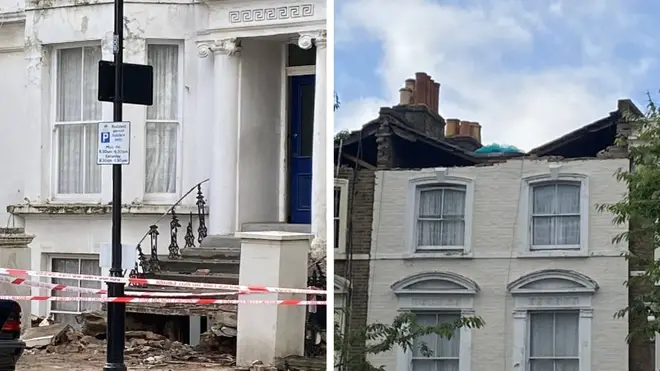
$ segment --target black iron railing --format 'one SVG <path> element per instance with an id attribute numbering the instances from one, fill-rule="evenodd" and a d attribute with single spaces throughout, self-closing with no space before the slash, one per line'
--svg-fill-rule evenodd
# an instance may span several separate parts
<path id="1" fill-rule="evenodd" d="M 168 254 L 168 259 L 176 259 L 181 258 L 181 249 L 178 242 L 178 238 L 179 230 L 182 226 L 176 210 L 182 200 L 195 190 L 197 190 L 196 200 L 198 225 L 197 232 L 197 236 L 195 236 L 193 223 L 194 219 L 193 211 L 189 213 L 189 218 L 184 239 L 185 243 L 183 249 L 192 247 L 196 247 L 195 241 L 201 245 L 202 241 L 206 238 L 208 233 L 205 221 L 206 206 L 206 202 L 201 185 L 209 180 L 205 180 L 192 188 L 163 214 L 156 222 L 149 227 L 149 230 L 142 239 L 136 246 L 137 258 L 136 264 L 129 274 L 129 277 L 136 278 L 145 278 L 147 275 L 160 272 L 160 264 L 158 256 L 158 236 L 160 235 L 158 223 L 166 217 L 170 216 L 170 224 Z M 143 249 L 142 244 L 148 239 L 149 246 L 149 256 L 145 255 Z"/>

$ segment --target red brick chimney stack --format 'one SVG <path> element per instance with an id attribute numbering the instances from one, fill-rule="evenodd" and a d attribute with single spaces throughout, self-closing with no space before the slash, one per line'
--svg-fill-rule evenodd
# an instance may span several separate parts
<path id="1" fill-rule="evenodd" d="M 431 111 L 435 113 L 439 113 L 439 94 L 440 84 L 436 82 L 427 74 L 422 72 L 415 73 L 415 79 L 407 79 L 405 82 L 405 87 L 400 90 L 400 105 L 424 105 Z"/>

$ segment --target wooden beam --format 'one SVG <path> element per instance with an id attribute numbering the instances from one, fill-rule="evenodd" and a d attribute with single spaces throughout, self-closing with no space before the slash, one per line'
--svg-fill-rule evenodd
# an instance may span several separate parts
<path id="1" fill-rule="evenodd" d="M 372 170 L 376 170 L 376 166 L 372 165 L 365 161 L 345 153 L 342 153 L 342 157 L 343 157 L 367 169 Z"/>

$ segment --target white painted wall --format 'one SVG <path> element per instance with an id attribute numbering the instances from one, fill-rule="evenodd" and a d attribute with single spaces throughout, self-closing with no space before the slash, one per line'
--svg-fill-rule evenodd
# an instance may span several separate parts
<path id="1" fill-rule="evenodd" d="M 24 195 L 24 187 L 22 175 L 23 164 L 16 155 L 22 152 L 23 144 L 29 138 L 23 127 L 23 119 L 25 104 L 24 94 L 25 88 L 25 66 L 22 40 L 23 32 L 23 25 L 19 23 L 0 26 L 0 71 L 3 71 L 2 83 L 0 85 L 0 96 L 2 100 L 0 104 L 0 124 L 2 128 L 0 136 L 0 149 L 3 155 L 1 166 L 3 172 L 1 184 L 0 201 L 0 226 L 5 227 L 8 222 L 11 227 L 14 220 L 9 221 L 9 215 L 3 206 L 14 203 L 22 202 Z"/>
<path id="2" fill-rule="evenodd" d="M 173 0 L 166 3 L 145 0 L 125 4 L 126 23 L 124 61 L 134 63 L 146 64 L 146 44 L 162 41 L 179 43 L 183 52 L 182 111 L 178 191 L 182 194 L 199 182 L 209 177 L 211 145 L 215 142 L 209 134 L 214 121 L 197 114 L 196 100 L 213 85 L 213 78 L 197 81 L 198 57 L 197 32 L 207 30 L 206 38 L 243 37 L 240 96 L 240 168 L 237 180 L 239 192 L 237 219 L 239 223 L 278 221 L 278 190 L 281 155 L 278 135 L 281 129 L 282 75 L 282 41 L 299 32 L 325 28 L 325 1 L 240 1 L 195 3 L 185 0 Z M 8 12 L 18 11 L 11 20 L 20 19 L 18 23 L 3 23 L 0 27 L 0 68 L 3 72 L 0 88 L 3 103 L 0 107 L 0 154 L 3 159 L 3 180 L 0 184 L 0 226 L 7 220 L 6 206 L 29 200 L 31 205 L 50 206 L 61 202 L 53 198 L 53 124 L 54 61 L 51 48 L 87 42 L 102 45 L 102 59 L 112 60 L 111 42 L 113 23 L 113 7 L 111 1 L 35 0 L 27 7 L 17 0 L 0 0 L 0 19 Z M 21 212 L 16 224 L 25 224 L 26 232 L 37 236 L 32 244 L 32 269 L 46 269 L 44 254 L 56 253 L 79 254 L 98 254 L 99 244 L 110 241 L 110 215 L 49 215 L 45 213 Z M 158 205 L 146 205 L 144 195 L 146 107 L 124 105 L 124 120 L 131 121 L 131 163 L 123 168 L 123 202 L 132 204 L 133 210 L 123 216 L 123 243 L 135 243 L 175 199 Z M 252 15 L 284 6 L 292 12 L 273 20 L 249 20 L 229 21 L 235 11 L 247 11 Z M 110 203 L 112 196 L 111 167 L 103 167 L 101 204 Z M 167 224 L 170 219 L 164 219 L 161 226 L 161 253 L 167 253 Z M 102 103 L 102 120 L 112 121 L 112 103 Z M 44 314 L 46 305 L 35 303 L 32 312 Z M 195 200 L 194 191 L 182 204 L 193 207 Z M 300 13 L 312 3 L 313 13 Z M 180 235 L 180 244 L 185 231 L 185 218 Z M 206 183 L 203 189 L 208 196 L 210 184 Z"/>
<path id="3" fill-rule="evenodd" d="M 625 339 L 628 332 L 627 319 L 613 319 L 614 312 L 626 307 L 628 299 L 627 288 L 622 284 L 627 278 L 627 262 L 619 255 L 626 247 L 611 245 L 611 238 L 624 230 L 622 226 L 612 226 L 612 215 L 598 213 L 593 208 L 589 215 L 589 250 L 593 256 L 586 258 L 512 258 L 521 227 L 516 219 L 522 177 L 549 171 L 546 161 L 511 160 L 506 163 L 483 167 L 450 168 L 448 174 L 474 178 L 475 189 L 472 258 L 433 258 L 403 259 L 405 242 L 405 227 L 401 217 L 406 214 L 406 194 L 410 179 L 423 173 L 434 174 L 432 169 L 417 171 L 386 171 L 377 173 L 375 193 L 371 271 L 368 321 L 388 323 L 396 316 L 397 299 L 389 287 L 396 281 L 421 271 L 446 271 L 456 273 L 476 281 L 482 290 L 476 294 L 474 304 L 475 314 L 485 319 L 486 327 L 472 332 L 472 370 L 512 370 L 512 297 L 507 292 L 507 284 L 521 276 L 537 270 L 557 268 L 573 270 L 589 276 L 599 284 L 600 288 L 593 298 L 592 357 L 592 370 L 605 371 L 627 370 L 628 354 Z M 562 162 L 562 171 L 583 173 L 589 176 L 590 205 L 617 201 L 625 190 L 624 184 L 617 182 L 613 175 L 617 168 L 628 168 L 627 160 L 595 160 Z M 372 358 L 372 363 L 396 370 L 396 350 Z"/>
<path id="4" fill-rule="evenodd" d="M 238 215 L 237 222 L 239 226 L 247 222 L 278 221 L 278 197 L 280 153 L 279 135 L 281 131 L 280 110 L 282 75 L 281 55 L 282 51 L 281 44 L 256 40 L 247 40 L 243 45 L 241 56 L 241 96 L 240 119 L 241 125 L 239 135 L 240 139 L 239 156 L 239 201 L 237 211 Z"/>

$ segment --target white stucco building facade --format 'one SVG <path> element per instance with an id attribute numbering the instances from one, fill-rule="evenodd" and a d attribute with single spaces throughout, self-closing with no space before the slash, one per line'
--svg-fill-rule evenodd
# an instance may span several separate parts
<path id="1" fill-rule="evenodd" d="M 468 315 L 481 316 L 487 324 L 480 330 L 461 329 L 452 340 L 440 340 L 431 335 L 424 339 L 434 353 L 431 359 L 397 349 L 371 358 L 372 363 L 396 371 L 423 370 L 536 370 L 613 371 L 628 369 L 628 319 L 614 319 L 613 314 L 628 305 L 628 291 L 623 282 L 628 278 L 628 266 L 621 254 L 628 247 L 612 244 L 612 238 L 625 230 L 612 224 L 612 215 L 596 212 L 594 205 L 615 202 L 625 193 L 625 184 L 618 182 L 613 175 L 618 168 L 628 169 L 627 159 L 599 159 L 552 162 L 524 159 L 511 159 L 506 162 L 490 166 L 404 171 L 378 171 L 376 175 L 368 315 L 368 323 L 388 323 L 401 311 L 413 311 L 422 323 L 434 324 Z M 442 228 L 441 233 L 426 233 L 433 228 Z M 545 209 L 543 204 L 556 206 Z"/>
<path id="2" fill-rule="evenodd" d="M 295 224 L 314 233 L 318 241 L 325 241 L 326 147 L 326 117 L 329 101 L 326 77 L 326 6 L 324 1 L 235 1 L 142 0 L 125 2 L 124 62 L 154 66 L 154 105 L 149 107 L 124 105 L 124 121 L 131 121 L 131 163 L 123 168 L 123 204 L 122 243 L 138 243 L 156 219 L 195 185 L 209 178 L 202 188 L 207 198 L 209 235 L 230 235 L 252 224 Z M 85 273 L 100 273 L 98 262 L 101 245 L 110 242 L 111 167 L 96 166 L 97 123 L 112 121 L 112 104 L 97 102 L 97 67 L 99 59 L 112 60 L 113 3 L 109 1 L 29 0 L 25 3 L 11 0 L 0 0 L 0 67 L 6 76 L 0 83 L 2 130 L 0 145 L 7 174 L 0 186 L 3 223 L 25 227 L 26 233 L 36 235 L 31 245 L 33 270 L 63 269 L 60 265 Z M 176 212 L 182 216 L 196 210 L 194 192 L 183 200 Z M 52 309 L 44 303 L 33 303 L 33 314 L 46 314 Z M 65 314 L 83 310 L 74 303 L 60 311 Z M 163 220 L 160 228 L 167 228 L 168 219 Z M 167 254 L 166 242 L 159 247 Z"/>

